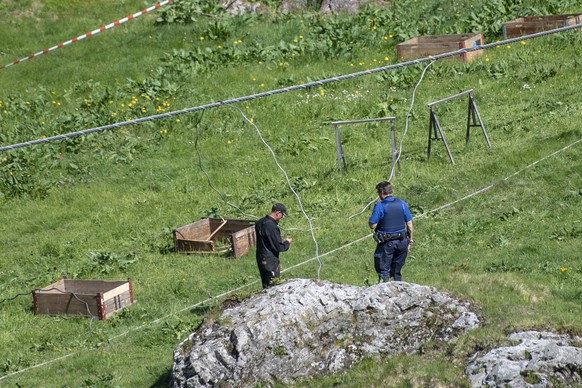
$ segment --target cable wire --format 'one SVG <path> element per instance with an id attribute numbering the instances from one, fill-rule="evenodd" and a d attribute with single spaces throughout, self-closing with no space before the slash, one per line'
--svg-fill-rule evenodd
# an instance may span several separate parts
<path id="1" fill-rule="evenodd" d="M 297 192 L 293 188 L 287 173 L 283 168 L 278 161 L 276 156 L 273 150 L 265 140 L 262 135 L 259 129 L 244 113 L 239 107 L 233 105 L 229 105 L 229 106 L 238 110 L 246 121 L 254 127 L 260 139 L 270 152 L 273 158 L 275 163 L 281 171 L 285 177 L 287 185 L 292 192 L 295 196 L 299 205 L 301 211 L 304 217 L 305 217 L 309 224 L 312 240 L 314 241 L 316 252 L 316 256 L 319 264 L 317 274 L 317 280 L 320 281 L 320 274 L 323 264 L 319 257 L 319 246 L 314 234 L 314 230 L 312 222 L 310 218 L 306 213 L 303 206 L 301 199 Z"/>
<path id="2" fill-rule="evenodd" d="M 398 155 L 392 166 L 391 172 L 388 181 L 392 180 L 394 176 L 395 166 L 399 163 L 400 159 L 402 153 L 403 141 L 408 129 L 409 117 L 413 107 L 417 88 L 420 84 L 423 79 L 428 67 L 432 65 L 435 61 L 430 61 L 425 67 L 422 72 L 420 77 L 413 90 L 410 106 L 405 117 L 405 125 L 403 133 L 401 137 L 399 146 Z M 364 213 L 368 208 L 368 207 L 379 199 L 378 195 L 374 199 L 367 204 L 365 206 L 361 211 L 348 217 L 348 221 L 349 220 Z"/>
<path id="3" fill-rule="evenodd" d="M 55 290 L 63 294 L 67 294 L 71 295 L 80 302 L 85 305 L 87 312 L 90 317 L 89 328 L 83 335 L 86 335 L 92 332 L 92 326 L 95 316 L 91 313 L 89 304 L 85 301 L 79 298 L 76 293 L 69 291 L 64 291 L 60 289 L 55 287 L 45 288 L 40 289 L 40 288 L 33 289 L 33 293 L 37 291 L 51 291 Z M 6 302 L 14 300 L 21 296 L 28 296 L 32 294 L 28 292 L 26 293 L 18 293 L 12 297 L 6 298 L 0 301 L 0 305 Z"/>
<path id="4" fill-rule="evenodd" d="M 405 119 L 405 125 L 403 133 L 401 137 L 400 142 L 397 158 L 395 162 L 392 167 L 391 173 L 388 179 L 390 181 L 394 176 L 395 165 L 396 166 L 400 160 L 402 153 L 403 141 L 405 137 L 408 130 L 409 122 L 409 118 L 413 107 L 417 89 L 422 81 L 428 68 L 436 61 L 430 61 L 425 67 L 422 72 L 420 77 L 413 90 L 410 107 L 406 114 Z"/>
<path id="5" fill-rule="evenodd" d="M 204 111 L 203 112 L 196 124 L 196 128 L 195 147 L 197 153 L 198 159 L 198 163 L 199 167 L 205 176 L 210 187 L 219 195 L 223 202 L 235 209 L 240 213 L 248 217 L 257 219 L 260 218 L 252 214 L 248 214 L 242 210 L 237 206 L 228 201 L 223 193 L 216 188 L 213 184 L 208 173 L 206 171 L 202 163 L 202 157 L 198 145 L 200 135 L 200 131 L 199 127 L 201 122 Z"/>
<path id="6" fill-rule="evenodd" d="M 73 132 L 33 140 L 0 147 L 0 152 L 7 151 L 39 144 L 47 143 L 58 140 L 66 139 L 123 127 L 194 112 L 217 107 L 256 99 L 313 87 L 341 81 L 358 77 L 377 73 L 426 62 L 438 60 L 470 52 L 499 46 L 519 41 L 523 41 L 548 35 L 580 28 L 582 27 L 582 23 L 541 32 L 482 45 L 478 45 L 428 57 L 421 58 L 413 60 L 348 74 L 310 82 L 302 84 L 263 92 L 247 96 L 218 101 L 203 105 L 154 115 L 116 123 L 110 124 Z"/>
<path id="7" fill-rule="evenodd" d="M 258 283 L 258 279 L 244 285 L 224 292 L 215 296 L 211 296 L 207 299 L 185 307 L 149 322 L 132 328 L 110 338 L 107 342 L 110 342 L 121 337 L 142 329 L 150 325 L 156 324 L 172 316 L 199 306 L 210 301 L 226 296 Z M 319 257 L 314 257 L 282 270 L 283 273 L 311 262 L 314 260 L 320 260 L 320 257 L 324 257 L 368 239 L 372 235 L 371 233 L 324 253 Z M 505 177 L 502 181 L 505 181 L 530 168 L 549 158 L 558 154 L 582 142 L 581 138 L 548 155 L 533 162 L 521 169 Z M 62 356 L 9 373 L 0 377 L 0 381 L 21 373 L 60 361 L 80 352 L 73 352 Z M 438 211 L 469 198 L 482 193 L 495 186 L 498 182 L 489 185 L 479 190 L 454 201 L 428 211 L 418 216 L 414 217 L 414 219 L 422 218 L 430 213 Z"/>

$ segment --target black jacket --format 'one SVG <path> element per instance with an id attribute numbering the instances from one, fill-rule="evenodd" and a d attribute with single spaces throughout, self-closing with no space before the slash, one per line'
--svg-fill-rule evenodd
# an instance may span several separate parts
<path id="1" fill-rule="evenodd" d="M 256 259 L 259 260 L 271 258 L 278 258 L 280 252 L 288 251 L 290 244 L 288 241 L 284 241 L 281 236 L 279 227 L 276 221 L 268 215 L 257 221 L 255 225 L 256 237 L 257 237 L 256 250 Z"/>

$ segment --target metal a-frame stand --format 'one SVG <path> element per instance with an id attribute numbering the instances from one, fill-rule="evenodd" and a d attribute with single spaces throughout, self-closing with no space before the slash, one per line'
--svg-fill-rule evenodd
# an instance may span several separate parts
<path id="1" fill-rule="evenodd" d="M 380 118 L 376 118 L 355 120 L 343 121 L 333 121 L 328 124 L 335 126 L 336 152 L 338 174 L 341 173 L 342 168 L 347 171 L 347 164 L 343 150 L 340 137 L 339 126 L 344 125 L 363 123 L 376 122 L 390 121 L 391 156 L 392 158 L 392 170 L 393 172 L 395 163 L 398 163 L 398 167 L 400 168 L 400 163 L 398 159 L 398 151 L 396 150 L 395 129 L 394 121 L 396 117 L 384 117 Z"/>
<path id="2" fill-rule="evenodd" d="M 439 104 L 465 95 L 469 95 L 468 115 L 467 119 L 466 140 L 466 146 L 469 142 L 470 136 L 470 127 L 481 127 L 486 142 L 489 147 L 492 147 L 482 120 L 477 109 L 474 98 L 472 94 L 473 89 L 471 89 L 452 96 L 427 104 L 430 110 L 427 158 L 430 159 L 432 141 L 438 140 L 442 140 L 450 160 L 451 164 L 455 164 L 453 157 L 447 142 L 446 141 L 443 130 L 438 121 L 436 114 L 434 110 L 434 106 Z"/>

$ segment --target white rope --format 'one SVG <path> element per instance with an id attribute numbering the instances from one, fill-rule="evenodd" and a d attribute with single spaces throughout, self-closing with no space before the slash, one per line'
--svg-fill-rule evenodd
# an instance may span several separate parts
<path id="1" fill-rule="evenodd" d="M 432 65 L 435 62 L 431 60 L 423 70 L 420 77 L 413 90 L 410 107 L 405 117 L 405 126 L 400 142 L 398 154 L 397 158 L 393 164 L 391 171 L 390 177 L 388 179 L 389 181 L 393 180 L 395 167 L 399 161 L 402 153 L 403 141 L 408 129 L 409 117 L 413 107 L 417 88 L 420 84 L 423 79 L 428 67 Z M 379 198 L 377 195 L 376 198 L 371 201 L 359 212 L 348 217 L 348 220 L 360 215 L 366 211 L 370 205 L 377 201 Z"/>
<path id="2" fill-rule="evenodd" d="M 552 34 L 571 30 L 581 28 L 582 24 L 562 27 L 555 29 L 518 37 L 482 45 L 478 45 L 432 56 L 399 63 L 339 76 L 278 89 L 263 92 L 247 96 L 229 99 L 215 102 L 204 105 L 184 109 L 171 112 L 167 112 L 131 120 L 96 127 L 65 134 L 61 134 L 53 136 L 0 147 L 0 152 L 6 151 L 29 146 L 90 134 L 155 120 L 180 115 L 231 104 L 303 89 L 308 89 L 314 86 L 322 86 L 326 84 L 377 73 L 421 63 L 433 61 L 462 54 L 469 52 L 491 48 L 519 41 L 523 41 Z"/>
<path id="3" fill-rule="evenodd" d="M 199 306 L 211 301 L 218 299 L 258 283 L 258 279 L 249 283 L 244 285 L 186 307 L 145 324 L 140 325 L 110 338 L 108 342 L 151 325 L 156 324 L 172 316 Z M 332 250 L 289 267 L 281 271 L 283 273 L 311 262 L 317 259 L 319 262 L 321 257 L 324 257 L 353 245 L 369 238 L 373 234 L 370 233 Z M 502 181 L 506 181 L 524 171 L 551 157 L 556 155 L 582 142 L 582 138 L 570 144 L 532 163 L 502 179 Z M 414 217 L 415 220 L 426 216 L 427 214 L 435 212 L 451 206 L 457 203 L 487 191 L 497 185 L 494 183 L 461 198 L 449 203 L 428 211 L 418 216 Z M 77 351 L 22 369 L 0 377 L 0 381 L 21 373 L 57 362 L 81 352 Z"/>
<path id="4" fill-rule="evenodd" d="M 309 227 L 312 239 L 315 245 L 316 254 L 319 264 L 317 274 L 317 279 L 320 280 L 320 274 L 323 264 L 319 257 L 319 246 L 314 234 L 314 228 L 310 217 L 306 214 L 300 197 L 294 189 L 286 172 L 280 164 L 277 159 L 276 155 L 272 149 L 263 137 L 259 128 L 255 125 L 253 121 L 249 120 L 242 110 L 238 107 L 233 105 L 228 105 L 238 110 L 246 121 L 254 127 L 260 139 L 270 152 L 276 164 L 283 174 L 285 176 L 286 182 L 289 188 L 295 196 L 299 205 L 301 211 L 303 215 L 309 223 Z"/>
<path id="5" fill-rule="evenodd" d="M 397 159 L 393 164 L 390 176 L 388 180 L 390 181 L 393 180 L 395 167 L 400 160 L 402 152 L 403 142 L 407 132 L 409 124 L 409 118 L 413 107 L 417 89 L 422 81 L 428 68 L 435 62 L 431 60 L 425 67 L 422 72 L 420 77 L 413 90 L 411 101 L 409 109 L 406 114 L 405 119 L 405 125 L 403 133 L 401 137 Z"/>
<path id="6" fill-rule="evenodd" d="M 198 147 L 199 135 L 199 128 L 201 117 L 196 126 L 195 148 L 198 156 L 198 163 L 199 167 L 205 176 L 209 185 L 219 196 L 226 204 L 237 210 L 237 211 L 245 216 L 257 219 L 260 217 L 250 214 L 248 214 L 242 210 L 237 206 L 228 201 L 223 193 L 216 188 L 213 184 L 211 180 L 202 163 L 202 157 Z"/>

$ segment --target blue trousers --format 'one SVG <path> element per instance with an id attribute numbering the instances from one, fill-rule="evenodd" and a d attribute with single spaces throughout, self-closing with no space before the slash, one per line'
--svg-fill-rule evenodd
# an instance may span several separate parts
<path id="1" fill-rule="evenodd" d="M 375 269 L 380 280 L 388 280 L 393 277 L 395 281 L 401 281 L 401 270 L 405 263 L 408 251 L 408 245 L 409 241 L 407 237 L 400 240 L 394 240 L 383 243 L 378 243 L 374 255 L 374 259 Z"/>

